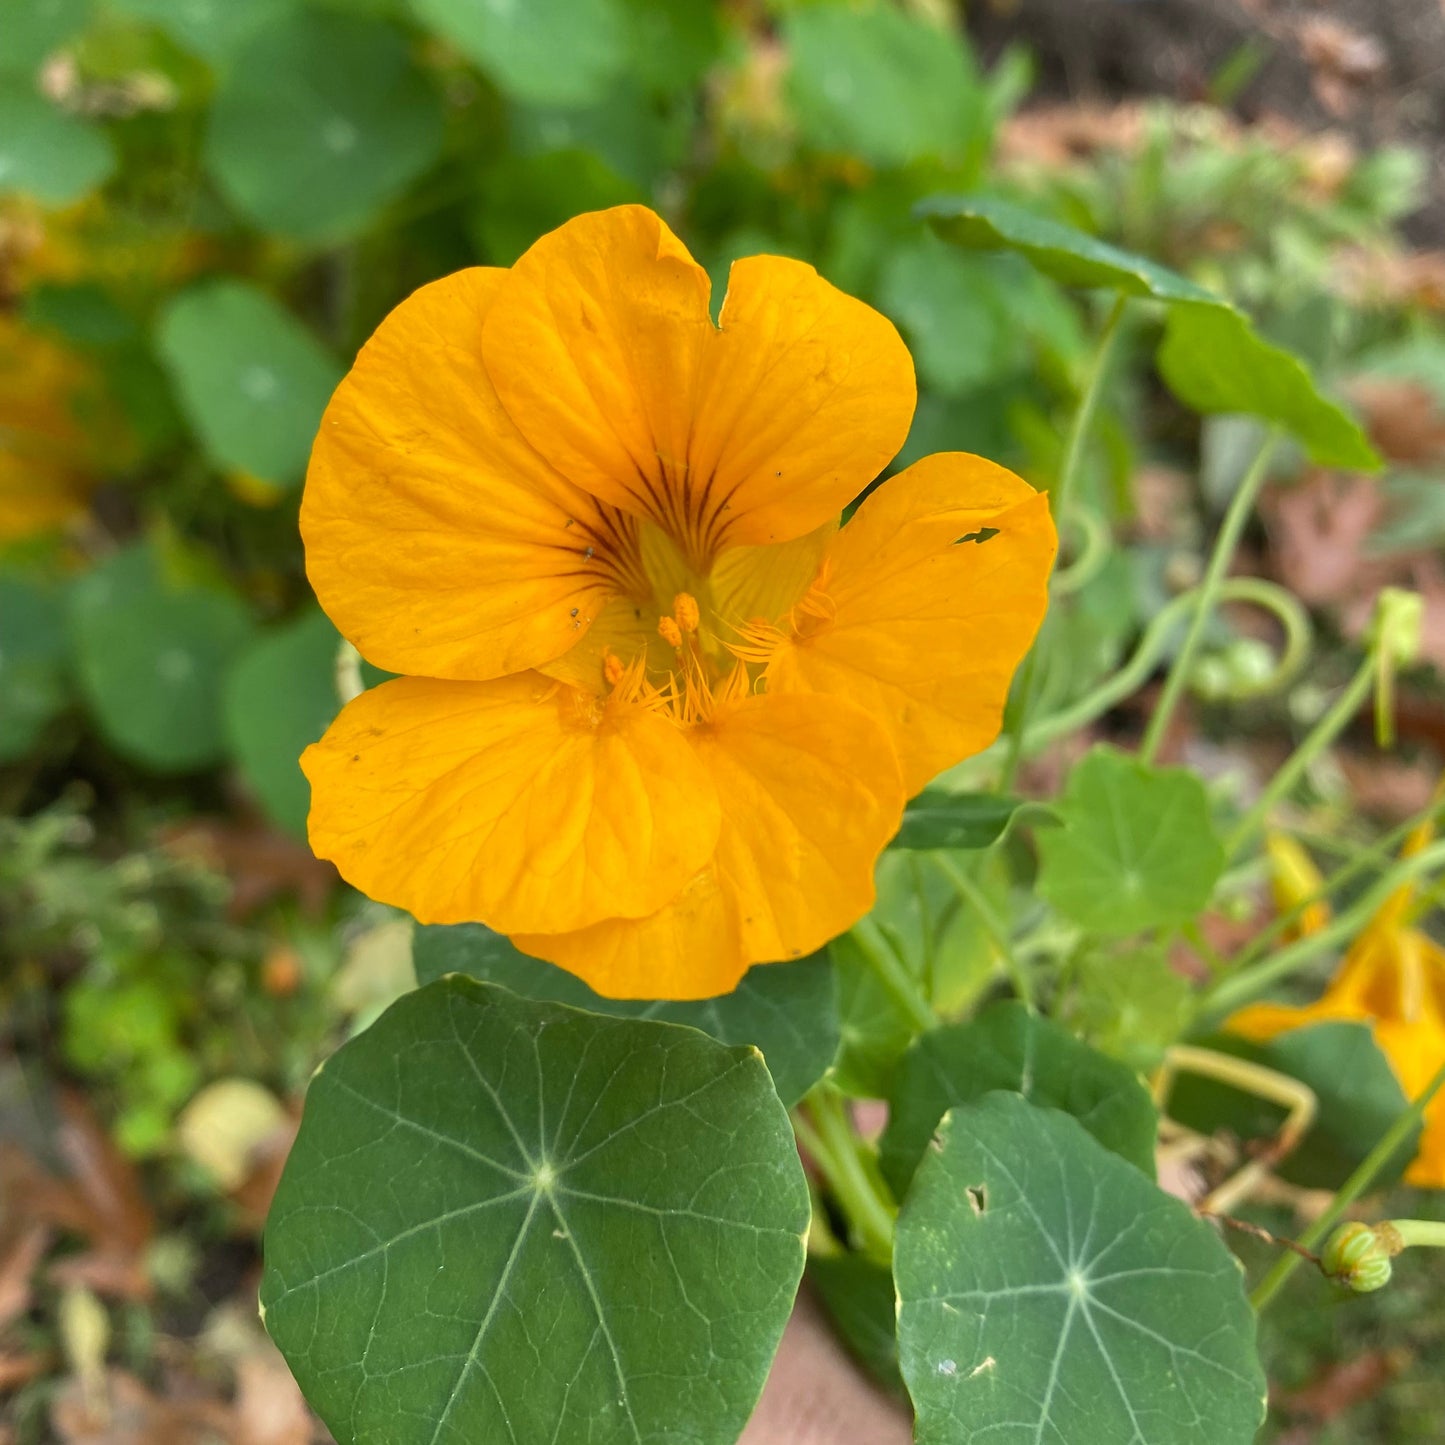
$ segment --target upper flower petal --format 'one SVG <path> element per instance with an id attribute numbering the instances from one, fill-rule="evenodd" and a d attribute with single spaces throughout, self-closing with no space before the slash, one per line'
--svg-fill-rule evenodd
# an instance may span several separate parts
<path id="1" fill-rule="evenodd" d="M 674 724 L 639 707 L 602 706 L 591 696 L 531 673 L 478 684 L 403 677 L 354 698 L 301 761 L 313 791 L 309 828 L 312 849 L 369 896 L 407 909 L 422 922 L 481 921 L 502 932 L 583 928 L 607 917 L 647 915 L 675 896 L 712 855 L 721 821 L 716 793 L 699 759 Z"/>
<path id="2" fill-rule="evenodd" d="M 864 487 L 895 454 L 906 436 L 916 396 L 911 358 L 890 321 L 834 288 L 801 262 L 762 256 L 735 263 L 719 329 L 709 318 L 707 276 L 660 218 L 642 206 L 626 206 L 578 217 L 541 239 L 516 264 L 487 322 L 483 352 L 496 389 L 518 428 L 561 472 L 607 502 L 649 516 L 672 535 L 692 563 L 702 567 L 721 544 L 788 540 L 821 525 Z"/>
<path id="3" fill-rule="evenodd" d="M 791 959 L 812 951 L 856 922 L 872 905 L 874 862 L 900 822 L 903 794 L 894 758 L 879 727 L 859 709 L 810 697 L 750 696 L 693 733 L 694 746 L 717 789 L 723 815 L 715 856 L 671 902 L 648 918 L 608 921 L 579 932 L 548 936 L 526 933 L 513 938 L 519 947 L 567 968 L 606 996 L 680 999 L 709 997 L 730 990 L 752 963 Z"/>
<path id="4" fill-rule="evenodd" d="M 968 453 L 944 453 L 925 458 L 877 488 L 832 542 L 804 614 L 774 650 L 766 670 L 767 686 L 776 693 L 817 692 L 850 698 L 881 722 L 897 751 L 907 792 L 912 795 L 940 770 L 987 747 L 998 735 L 1011 678 L 1043 619 L 1056 540 L 1046 498 L 1008 470 Z"/>
<path id="5" fill-rule="evenodd" d="M 301 512 L 309 578 L 327 614 L 368 659 L 391 671 L 479 681 L 553 660 L 577 641 L 613 586 L 600 561 L 607 524 L 594 498 L 560 477 L 517 432 L 497 398 L 479 355 L 482 326 L 505 272 L 476 267 L 424 287 L 394 309 L 364 348 L 324 413 L 310 464 Z"/>

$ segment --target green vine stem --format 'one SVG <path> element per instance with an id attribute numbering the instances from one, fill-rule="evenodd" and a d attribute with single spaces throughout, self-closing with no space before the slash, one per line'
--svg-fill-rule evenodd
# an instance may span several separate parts
<path id="1" fill-rule="evenodd" d="M 1058 527 L 1062 529 L 1069 515 L 1070 496 L 1075 487 L 1115 343 L 1129 298 L 1125 293 L 1118 291 L 1100 333 L 1097 348 L 1067 435 L 1061 467 L 1052 493 L 1051 506 Z M 1019 672 L 1017 701 L 1006 758 L 998 782 L 998 792 L 1008 792 L 1022 759 L 1028 719 L 1036 700 L 1041 650 L 1047 634 L 1041 631 Z M 1076 567 L 1072 567 L 1063 575 L 1068 576 Z"/>
<path id="2" fill-rule="evenodd" d="M 1253 965 L 1271 949 L 1288 930 L 1316 905 L 1328 902 L 1357 877 L 1377 866 L 1394 865 L 1393 854 L 1397 846 L 1419 826 L 1434 821 L 1445 808 L 1445 802 L 1435 798 L 1427 807 L 1398 824 L 1374 842 L 1354 853 L 1345 864 L 1329 876 L 1315 892 L 1304 898 L 1274 920 L 1251 941 L 1220 974 L 1239 972 Z M 1397 875 L 1391 871 L 1387 875 L 1398 882 Z"/>
<path id="3" fill-rule="evenodd" d="M 1376 654 L 1370 651 L 1340 695 L 1283 765 L 1272 777 L 1253 805 L 1238 822 L 1227 838 L 1225 844 L 1227 856 L 1233 857 L 1248 840 L 1263 827 L 1275 805 L 1292 791 L 1309 766 L 1344 730 L 1364 705 L 1374 684 L 1378 670 Z"/>
<path id="4" fill-rule="evenodd" d="M 1200 997 L 1199 1021 L 1218 1020 L 1331 949 L 1354 938 L 1391 894 L 1406 882 L 1445 866 L 1445 841 L 1433 845 L 1401 861 L 1363 893 L 1345 912 L 1317 933 L 1306 936 L 1259 963 L 1240 968 L 1217 981 Z"/>
<path id="5" fill-rule="evenodd" d="M 1030 727 L 1024 740 L 1023 753 L 1031 756 L 1057 739 L 1082 728 L 1134 694 L 1146 682 L 1164 654 L 1174 629 L 1204 601 L 1203 584 L 1172 599 L 1160 610 L 1145 631 L 1129 661 L 1080 700 Z M 1241 577 L 1224 580 L 1216 591 L 1215 602 L 1245 602 L 1263 607 L 1277 618 L 1285 632 L 1284 646 L 1279 660 L 1269 677 L 1248 684 L 1248 696 L 1278 688 L 1298 671 L 1308 655 L 1313 630 L 1302 604 L 1283 588 L 1262 579 Z"/>
<path id="6" fill-rule="evenodd" d="M 792 1116 L 797 1137 L 826 1183 L 848 1223 L 852 1245 L 881 1264 L 891 1264 L 895 1211 L 871 1150 L 858 1135 L 850 1119 L 846 1100 L 835 1088 L 826 1083 L 815 1086 Z"/>
<path id="7" fill-rule="evenodd" d="M 925 1032 L 936 1026 L 938 1019 L 930 1001 L 912 975 L 886 942 L 879 944 L 860 927 L 854 929 L 850 936 L 867 963 L 871 971 L 896 1005 L 920 1032 Z"/>
<path id="8" fill-rule="evenodd" d="M 1268 467 L 1278 436 L 1278 431 L 1272 429 L 1265 438 L 1229 504 L 1199 590 L 1200 597 L 1183 644 L 1167 675 L 1162 693 L 1149 721 L 1139 751 L 1139 758 L 1146 763 L 1152 762 L 1162 742 L 1175 709 L 1189 680 L 1199 646 L 1246 524 L 1268 472 Z"/>
<path id="9" fill-rule="evenodd" d="M 1007 924 L 997 916 L 978 884 L 944 851 L 935 855 L 938 866 L 973 910 L 987 938 L 1009 975 L 1019 999 L 1031 1009 L 1036 1005 L 1032 976 L 1026 965 L 1017 957 L 1011 945 Z"/>
<path id="10" fill-rule="evenodd" d="M 1365 1192 L 1379 1172 L 1417 1126 L 1431 1102 L 1445 1083 L 1445 1063 L 1409 1108 L 1403 1111 L 1337 1193 L 1326 1210 L 1301 1236 L 1298 1242 L 1302 1249 L 1312 1250 L 1329 1236 L 1350 1205 Z M 1278 1258 L 1253 1291 L 1249 1299 L 1257 1312 L 1262 1312 L 1275 1297 L 1301 1263 L 1301 1255 L 1287 1252 Z"/>

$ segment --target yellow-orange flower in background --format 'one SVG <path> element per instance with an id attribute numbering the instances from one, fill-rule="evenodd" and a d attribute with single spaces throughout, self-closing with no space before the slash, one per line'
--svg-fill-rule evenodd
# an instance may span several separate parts
<path id="1" fill-rule="evenodd" d="M 731 989 L 750 964 L 799 957 L 848 927 L 872 905 L 874 862 L 898 825 L 905 796 L 996 737 L 1010 678 L 1042 619 L 1055 540 L 1045 498 L 1008 471 L 964 453 L 930 456 L 881 485 L 840 531 L 837 515 L 888 463 L 905 440 L 916 398 L 911 359 L 891 323 L 796 261 L 758 256 L 734 264 L 719 324 L 710 319 L 708 276 L 655 214 L 633 206 L 581 216 L 540 240 L 510 270 L 470 269 L 421 289 L 384 321 L 329 404 L 312 457 L 301 513 L 309 576 L 326 611 L 367 659 L 403 676 L 356 697 L 302 762 L 312 786 L 311 844 L 359 888 L 428 922 L 481 921 L 613 996 L 701 998 Z"/>
<path id="2" fill-rule="evenodd" d="M 1303 1007 L 1264 1003 L 1243 1008 L 1227 1021 L 1226 1029 L 1257 1042 L 1265 1042 L 1287 1031 L 1325 1021 L 1368 1022 L 1407 1099 L 1417 1098 L 1445 1062 L 1445 949 L 1409 921 L 1416 889 L 1409 883 L 1392 893 L 1355 941 L 1320 1000 Z M 1406 1175 L 1406 1181 L 1419 1187 L 1445 1188 L 1445 1097 L 1442 1093 L 1429 1105 L 1417 1155 Z M 1414 832 L 1402 853 L 1407 857 L 1425 847 L 1434 833 L 1428 823 Z"/>

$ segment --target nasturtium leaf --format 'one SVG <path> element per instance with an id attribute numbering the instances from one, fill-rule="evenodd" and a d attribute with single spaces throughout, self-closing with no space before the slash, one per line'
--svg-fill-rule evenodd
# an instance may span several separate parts
<path id="1" fill-rule="evenodd" d="M 1188 1031 L 1198 1006 L 1190 981 L 1172 966 L 1166 948 L 1156 943 L 1135 941 L 1122 947 L 1095 942 L 1086 944 L 1073 957 L 1070 974 L 1073 987 L 1066 1014 L 1068 1025 L 1093 1047 L 1139 1072 L 1150 1072 L 1160 1064 L 1167 1049 Z"/>
<path id="2" fill-rule="evenodd" d="M 311 11 L 283 17 L 258 29 L 229 60 L 216 96 L 206 145 L 207 159 L 225 193 L 246 216 L 264 228 L 306 241 L 332 241 L 353 235 L 437 158 L 444 134 L 441 100 L 411 60 L 408 37 L 388 23 L 352 16 Z"/>
<path id="3" fill-rule="evenodd" d="M 90 13 L 90 0 L 0 0 L 0 74 L 19 74 L 31 78 L 44 60 L 64 43 L 74 38 L 84 29 Z"/>
<path id="4" fill-rule="evenodd" d="M 860 7 L 829 1 L 789 9 L 782 29 L 789 56 L 788 87 L 794 116 L 805 141 L 822 151 L 855 155 L 880 166 L 898 166 L 926 158 L 965 158 L 980 144 L 987 127 L 984 91 L 970 55 L 956 30 L 934 25 L 891 6 Z"/>
<path id="5" fill-rule="evenodd" d="M 891 1270 L 859 1254 L 842 1253 L 834 1255 L 810 1255 L 807 1270 L 808 1281 L 828 1312 L 841 1339 L 860 1364 L 885 1388 L 902 1394 L 904 1386 L 899 1370 L 895 1314 L 896 1300 Z"/>
<path id="6" fill-rule="evenodd" d="M 516 99 L 544 104 L 583 105 L 601 98 L 615 85 L 626 58 L 626 28 L 618 0 L 411 0 L 417 18 L 450 42 L 486 72 L 502 91 Z"/>
<path id="7" fill-rule="evenodd" d="M 1180 400 L 1200 413 L 1241 413 L 1260 417 L 1286 429 L 1300 442 L 1312 460 L 1321 465 L 1377 471 L 1381 462 L 1358 424 L 1342 407 L 1321 393 L 1306 365 L 1292 354 L 1262 339 L 1241 313 L 1211 305 L 1180 305 L 1171 309 L 1156 362 L 1162 378 Z"/>
<path id="8" fill-rule="evenodd" d="M 181 46 L 212 62 L 223 61 L 254 33 L 264 26 L 277 24 L 298 8 L 300 0 L 111 0 L 120 11 L 135 18 L 156 24 Z"/>
<path id="9" fill-rule="evenodd" d="M 940 787 L 928 787 L 906 805 L 901 826 L 889 846 L 896 849 L 913 850 L 986 848 L 998 840 L 1020 805 L 1020 799 L 994 794 L 974 794 L 954 793 Z"/>
<path id="10" fill-rule="evenodd" d="M 947 240 L 970 250 L 1011 250 L 1024 256 L 1035 268 L 1065 285 L 1110 289 L 1169 302 L 1186 301 L 1228 310 L 1228 304 L 1202 287 L 1163 266 L 1102 241 L 1074 227 L 994 197 L 972 195 L 932 197 L 920 203 L 914 211 Z"/>
<path id="11" fill-rule="evenodd" d="M 900 326 L 914 356 L 920 382 L 943 396 L 958 397 L 1026 369 L 1030 358 L 1029 339 L 1015 303 L 1020 290 L 1016 269 L 1029 279 L 1026 267 L 1010 258 L 964 254 L 924 232 L 907 243 L 891 247 L 883 263 L 878 288 L 878 305 Z"/>
<path id="12" fill-rule="evenodd" d="M 301 480 L 322 412 L 343 371 L 317 340 L 266 292 L 239 280 L 216 280 L 200 284 L 172 299 L 162 312 L 158 333 L 158 349 L 189 419 L 218 467 L 249 473 L 275 485 L 292 485 Z"/>
<path id="13" fill-rule="evenodd" d="M 998 961 L 972 907 L 962 898 L 950 872 L 951 858 L 892 848 L 881 857 L 875 871 L 877 898 L 870 914 L 828 946 L 837 970 L 842 1041 L 833 1079 L 844 1092 L 857 1097 L 888 1097 L 894 1070 L 920 1025 L 883 979 L 890 960 L 937 1011 L 946 1016 L 972 1006 L 997 975 Z M 991 884 L 984 878 L 977 881 L 987 894 Z"/>
<path id="14" fill-rule="evenodd" d="M 227 666 L 254 634 L 245 604 L 230 592 L 176 578 L 156 549 L 144 543 L 127 548 L 78 580 L 71 590 L 71 627 L 80 687 L 105 736 L 122 754 L 159 772 L 181 772 L 218 762 L 225 749 L 220 691 Z"/>
<path id="15" fill-rule="evenodd" d="M 0 763 L 20 760 L 39 742 L 47 726 L 69 701 L 64 594 L 59 587 L 9 572 L 0 574 Z"/>
<path id="16" fill-rule="evenodd" d="M 734 1444 L 759 1394 L 802 1273 L 810 1201 L 787 1117 L 756 1050 L 726 1048 L 696 1031 L 653 1021 L 613 1019 L 528 999 L 466 978 L 448 978 L 405 996 L 319 1070 L 267 1224 L 262 1299 L 267 1329 L 340 1445 L 471 1445 L 479 1441 Z"/>
<path id="17" fill-rule="evenodd" d="M 1033 1445 L 1049 1440 L 1078 1445 L 1249 1445 L 1265 1415 L 1266 1382 L 1257 1358 L 1255 1317 L 1245 1297 L 1239 1266 L 1212 1229 L 1063 1113 L 1036 1107 L 1016 1094 L 999 1092 L 950 1112 L 920 1167 L 898 1221 L 895 1254 L 900 1362 L 916 1411 L 918 1445 L 951 1445 L 984 1438 L 996 1445 Z"/>
<path id="18" fill-rule="evenodd" d="M 1227 1033 L 1196 1040 L 1201 1046 L 1269 1067 L 1309 1085 L 1319 1101 L 1316 1118 L 1300 1144 L 1274 1167 L 1285 1181 L 1307 1188 L 1337 1189 L 1409 1105 L 1407 1098 L 1367 1024 L 1332 1020 L 1285 1032 L 1267 1043 L 1255 1043 Z M 1285 1108 L 1212 1079 L 1182 1072 L 1176 1079 L 1168 1101 L 1168 1116 L 1205 1135 L 1225 1128 L 1242 1141 L 1267 1141 L 1275 1136 L 1286 1115 Z M 1418 1150 L 1418 1127 L 1376 1175 L 1374 1187 L 1386 1187 L 1400 1178 Z"/>
<path id="19" fill-rule="evenodd" d="M 597 994 L 580 979 L 544 961 L 519 952 L 508 939 L 479 924 L 419 926 L 414 935 L 413 958 L 418 982 L 424 984 L 453 972 L 503 985 L 525 998 L 565 1004 L 614 1017 L 654 1020 L 693 1027 L 730 1046 L 753 1045 L 762 1053 L 784 1105 L 795 1104 L 827 1071 L 838 1052 L 840 1027 L 834 970 L 825 951 L 800 960 L 754 966 L 732 993 L 707 1000 L 684 1002 L 610 999 Z"/>
<path id="20" fill-rule="evenodd" d="M 108 135 L 100 126 L 65 112 L 29 88 L 28 83 L 18 82 L 0 86 L 0 194 L 17 193 L 29 196 L 47 205 L 60 206 L 79 200 L 102 183 L 113 170 L 115 157 Z"/>
<path id="21" fill-rule="evenodd" d="M 568 148 L 536 155 L 506 154 L 482 177 L 472 228 L 488 261 L 498 265 L 511 265 L 534 241 L 582 211 L 605 209 L 616 205 L 646 200 L 639 188 L 617 174 L 605 161 L 588 150 Z"/>
<path id="22" fill-rule="evenodd" d="M 1056 810 L 1064 826 L 1039 834 L 1040 861 L 1039 891 L 1062 915 L 1090 931 L 1117 937 L 1154 927 L 1188 923 L 1206 906 L 1224 866 L 1224 852 L 1213 827 L 1207 794 L 1201 781 L 1187 769 L 1151 767 L 1110 748 L 1097 746 L 1073 769 Z"/>
<path id="23" fill-rule="evenodd" d="M 970 1022 L 944 1026 L 919 1037 L 904 1056 L 894 1078 L 887 1126 L 880 1142 L 879 1161 L 885 1179 L 901 1201 L 941 1119 L 952 1108 L 996 1090 L 1014 1091 L 1036 1105 L 1056 1108 L 1074 1117 L 1099 1143 L 1153 1177 L 1157 1116 L 1151 1100 L 1130 1069 L 1079 1041 L 1063 1029 L 1011 1000 L 992 1005 Z"/>
<path id="24" fill-rule="evenodd" d="M 298 762 L 301 752 L 320 737 L 340 708 L 335 676 L 335 660 L 341 638 L 321 611 L 313 610 L 256 640 L 235 662 L 227 675 L 224 692 L 225 725 L 231 752 L 244 778 L 270 818 L 295 836 L 305 838 L 310 793 Z"/>
<path id="25" fill-rule="evenodd" d="M 649 90 L 658 95 L 673 95 L 689 91 L 701 81 L 722 50 L 724 31 L 722 16 L 715 0 L 623 0 L 623 15 L 626 28 L 629 72 Z"/>

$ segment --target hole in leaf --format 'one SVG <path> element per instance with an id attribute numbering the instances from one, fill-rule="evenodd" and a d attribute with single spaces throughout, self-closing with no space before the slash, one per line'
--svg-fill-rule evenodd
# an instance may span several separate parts
<path id="1" fill-rule="evenodd" d="M 963 535 L 956 539 L 954 545 L 958 545 L 967 542 L 982 544 L 999 534 L 999 529 L 985 526 L 976 531 Z"/>
<path id="2" fill-rule="evenodd" d="M 974 1214 L 979 1217 L 983 1216 L 987 1208 L 987 1189 L 985 1184 L 980 1184 L 976 1186 L 966 1186 L 966 1192 L 970 1206 Z"/>

